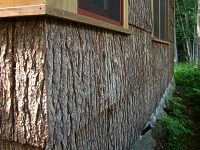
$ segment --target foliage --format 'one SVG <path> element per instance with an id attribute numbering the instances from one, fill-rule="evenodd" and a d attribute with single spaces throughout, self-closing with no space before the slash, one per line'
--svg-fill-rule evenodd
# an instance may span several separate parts
<path id="1" fill-rule="evenodd" d="M 188 136 L 186 135 L 193 133 L 189 130 L 188 126 L 193 122 L 186 116 L 185 116 L 183 112 L 185 111 L 186 107 L 182 102 L 183 101 L 181 98 L 177 97 L 171 97 L 170 100 L 170 105 L 173 111 L 173 113 L 172 114 L 165 117 L 163 121 L 163 125 L 167 128 L 168 133 L 167 142 L 168 142 L 167 145 L 168 149 L 173 150 L 186 150 L 187 148 L 187 146 L 183 143 L 185 143 L 185 139 L 182 137 Z"/>
<path id="2" fill-rule="evenodd" d="M 198 104 L 200 97 L 200 72 L 197 67 L 197 65 L 185 64 L 179 64 L 175 69 L 175 78 L 177 87 L 181 87 L 178 92 L 182 91 L 182 96 L 186 97 L 186 99 L 192 100 L 197 102 Z"/>
<path id="3" fill-rule="evenodd" d="M 188 1 L 182 0 L 176 0 L 176 10 L 175 8 L 176 17 L 175 15 L 176 21 L 176 37 L 178 53 L 179 61 L 183 62 L 185 61 L 189 61 L 191 53 L 193 52 L 192 50 L 194 42 L 196 35 L 196 28 L 197 4 L 197 0 L 186 0 Z"/>
<path id="4" fill-rule="evenodd" d="M 174 96 L 170 98 L 169 102 L 170 104 L 170 108 L 172 111 L 172 113 L 164 118 L 163 123 L 163 125 L 167 128 L 168 132 L 167 141 L 167 146 L 169 150 L 187 150 L 188 148 L 188 144 L 187 137 L 188 137 L 194 134 L 193 133 L 190 127 L 193 123 L 192 118 L 192 112 L 199 113 L 199 109 L 200 103 L 200 71 L 198 70 L 196 65 L 184 64 L 179 64 L 175 69 L 175 77 L 177 88 L 177 89 Z"/>

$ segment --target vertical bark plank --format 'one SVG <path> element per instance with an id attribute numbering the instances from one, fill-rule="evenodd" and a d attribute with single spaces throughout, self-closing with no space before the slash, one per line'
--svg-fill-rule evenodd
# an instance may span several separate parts
<path id="1" fill-rule="evenodd" d="M 0 43 L 1 49 L 0 56 L 0 63 L 1 77 L 0 84 L 1 88 L 0 106 L 1 110 L 0 114 L 1 118 L 0 123 L 0 135 L 1 139 L 6 140 L 10 140 L 25 144 L 34 145 L 40 147 L 45 147 L 47 140 L 47 126 L 46 87 L 45 78 L 46 56 L 44 28 L 44 23 L 42 19 L 36 18 L 28 19 L 25 18 L 21 19 L 2 19 L 0 22 L 0 32 L 2 36 L 0 38 Z"/>
<path id="2" fill-rule="evenodd" d="M 143 126 L 149 120 L 150 116 L 172 78 L 172 73 L 171 46 L 160 44 L 151 42 L 151 33 L 146 32 L 142 29 L 137 28 L 130 26 L 135 35 L 125 36 L 109 31 L 75 23 L 61 21 L 48 18 L 46 24 L 46 35 L 47 39 L 48 61 L 47 69 L 48 75 L 48 107 L 49 109 L 50 147 L 54 149 L 127 149 L 139 136 Z"/>

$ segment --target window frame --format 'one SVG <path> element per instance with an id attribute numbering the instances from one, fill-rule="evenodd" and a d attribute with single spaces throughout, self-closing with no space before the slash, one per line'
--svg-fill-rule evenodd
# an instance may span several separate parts
<path id="1" fill-rule="evenodd" d="M 122 25 L 117 25 L 111 22 L 91 17 L 78 13 L 78 0 L 46 0 L 39 3 L 40 2 L 34 4 L 36 5 L 30 5 L 28 2 L 25 6 L 20 3 L 16 3 L 13 7 L 8 7 L 11 5 L 0 5 L 0 13 L 0 18 L 11 17 L 30 16 L 43 15 L 57 17 L 66 20 L 68 20 L 89 25 L 101 28 L 106 29 L 123 34 L 125 34 L 130 35 L 135 33 L 133 31 L 129 29 L 129 24 L 128 20 L 129 16 L 129 13 L 128 8 L 129 10 L 128 0 L 123 0 L 123 5 L 122 3 L 123 8 L 122 17 L 121 16 L 122 21 Z"/>
<path id="2" fill-rule="evenodd" d="M 126 0 L 120 0 L 120 21 L 116 21 L 110 18 L 103 16 L 100 15 L 90 11 L 82 9 L 81 7 L 80 9 L 79 0 L 78 1 L 78 6 L 77 4 L 78 9 L 77 7 L 78 10 L 78 14 L 84 15 L 95 19 L 103 21 L 119 26 L 123 26 L 124 24 L 124 16 L 123 18 L 124 12 L 124 1 Z"/>
<path id="3" fill-rule="evenodd" d="M 161 36 L 161 18 L 160 20 L 161 16 L 161 8 L 160 1 L 162 0 L 158 0 L 158 20 L 157 18 L 158 22 L 157 21 L 158 25 L 158 35 L 159 36 L 155 35 L 155 20 L 154 15 L 155 17 L 154 12 L 154 0 L 152 0 L 152 10 L 153 26 L 153 40 L 156 41 L 167 44 L 169 44 L 169 38 L 170 40 L 169 34 L 170 36 L 169 31 L 170 31 L 169 24 L 169 17 L 170 13 L 169 6 L 170 5 L 169 0 L 165 0 L 165 19 L 163 20 L 167 21 L 165 23 L 165 38 L 164 40 Z"/>

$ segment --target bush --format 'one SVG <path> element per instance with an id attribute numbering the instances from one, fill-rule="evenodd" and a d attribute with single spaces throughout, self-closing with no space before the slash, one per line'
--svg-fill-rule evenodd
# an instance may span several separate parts
<path id="1" fill-rule="evenodd" d="M 199 110 L 200 102 L 200 72 L 197 67 L 196 65 L 185 64 L 181 64 L 176 67 L 175 68 L 174 74 L 177 87 L 174 97 L 171 97 L 169 101 L 170 103 L 170 110 L 172 110 L 173 111 L 169 115 L 165 117 L 162 123 L 167 129 L 168 133 L 167 140 L 167 148 L 170 150 L 186 150 L 188 149 L 186 139 L 187 141 L 187 136 L 192 135 L 192 130 L 191 132 L 190 127 L 193 122 L 190 120 L 191 116 L 191 112 L 196 112 L 196 113 L 200 112 Z"/>
<path id="2" fill-rule="evenodd" d="M 166 116 L 163 120 L 162 124 L 166 127 L 168 132 L 167 143 L 167 148 L 170 150 L 186 150 L 187 148 L 187 146 L 185 144 L 185 140 L 186 139 L 182 138 L 192 133 L 188 128 L 188 127 L 192 122 L 188 117 L 184 115 L 184 110 L 185 112 L 186 106 L 182 103 L 183 101 L 184 100 L 178 97 L 171 97 L 170 100 L 169 100 L 172 111 L 173 111 L 171 115 Z"/>
<path id="3" fill-rule="evenodd" d="M 200 72 L 197 67 L 197 65 L 183 64 L 181 64 L 176 67 L 175 68 L 175 78 L 176 84 L 179 89 L 177 92 L 181 92 L 182 95 L 181 96 L 186 98 L 187 99 L 195 101 L 199 101 L 200 97 Z"/>

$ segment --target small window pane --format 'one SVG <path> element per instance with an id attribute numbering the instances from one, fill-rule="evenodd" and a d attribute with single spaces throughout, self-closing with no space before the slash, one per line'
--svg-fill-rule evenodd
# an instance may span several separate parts
<path id="1" fill-rule="evenodd" d="M 153 10 L 154 14 L 154 36 L 159 37 L 159 0 L 154 0 L 154 12 Z"/>
<path id="2" fill-rule="evenodd" d="M 168 0 L 166 0 L 166 28 L 165 32 L 166 36 L 165 40 L 168 40 Z"/>
<path id="3" fill-rule="evenodd" d="M 165 32 L 166 28 L 166 16 L 165 1 L 167 0 L 160 0 L 160 38 L 163 40 L 165 40 L 166 36 L 165 34 L 166 30 Z"/>
<path id="4" fill-rule="evenodd" d="M 99 15 L 110 19 L 115 21 L 120 22 L 121 20 L 121 11 L 120 13 L 121 7 L 121 0 L 79 0 L 79 8 Z"/>

